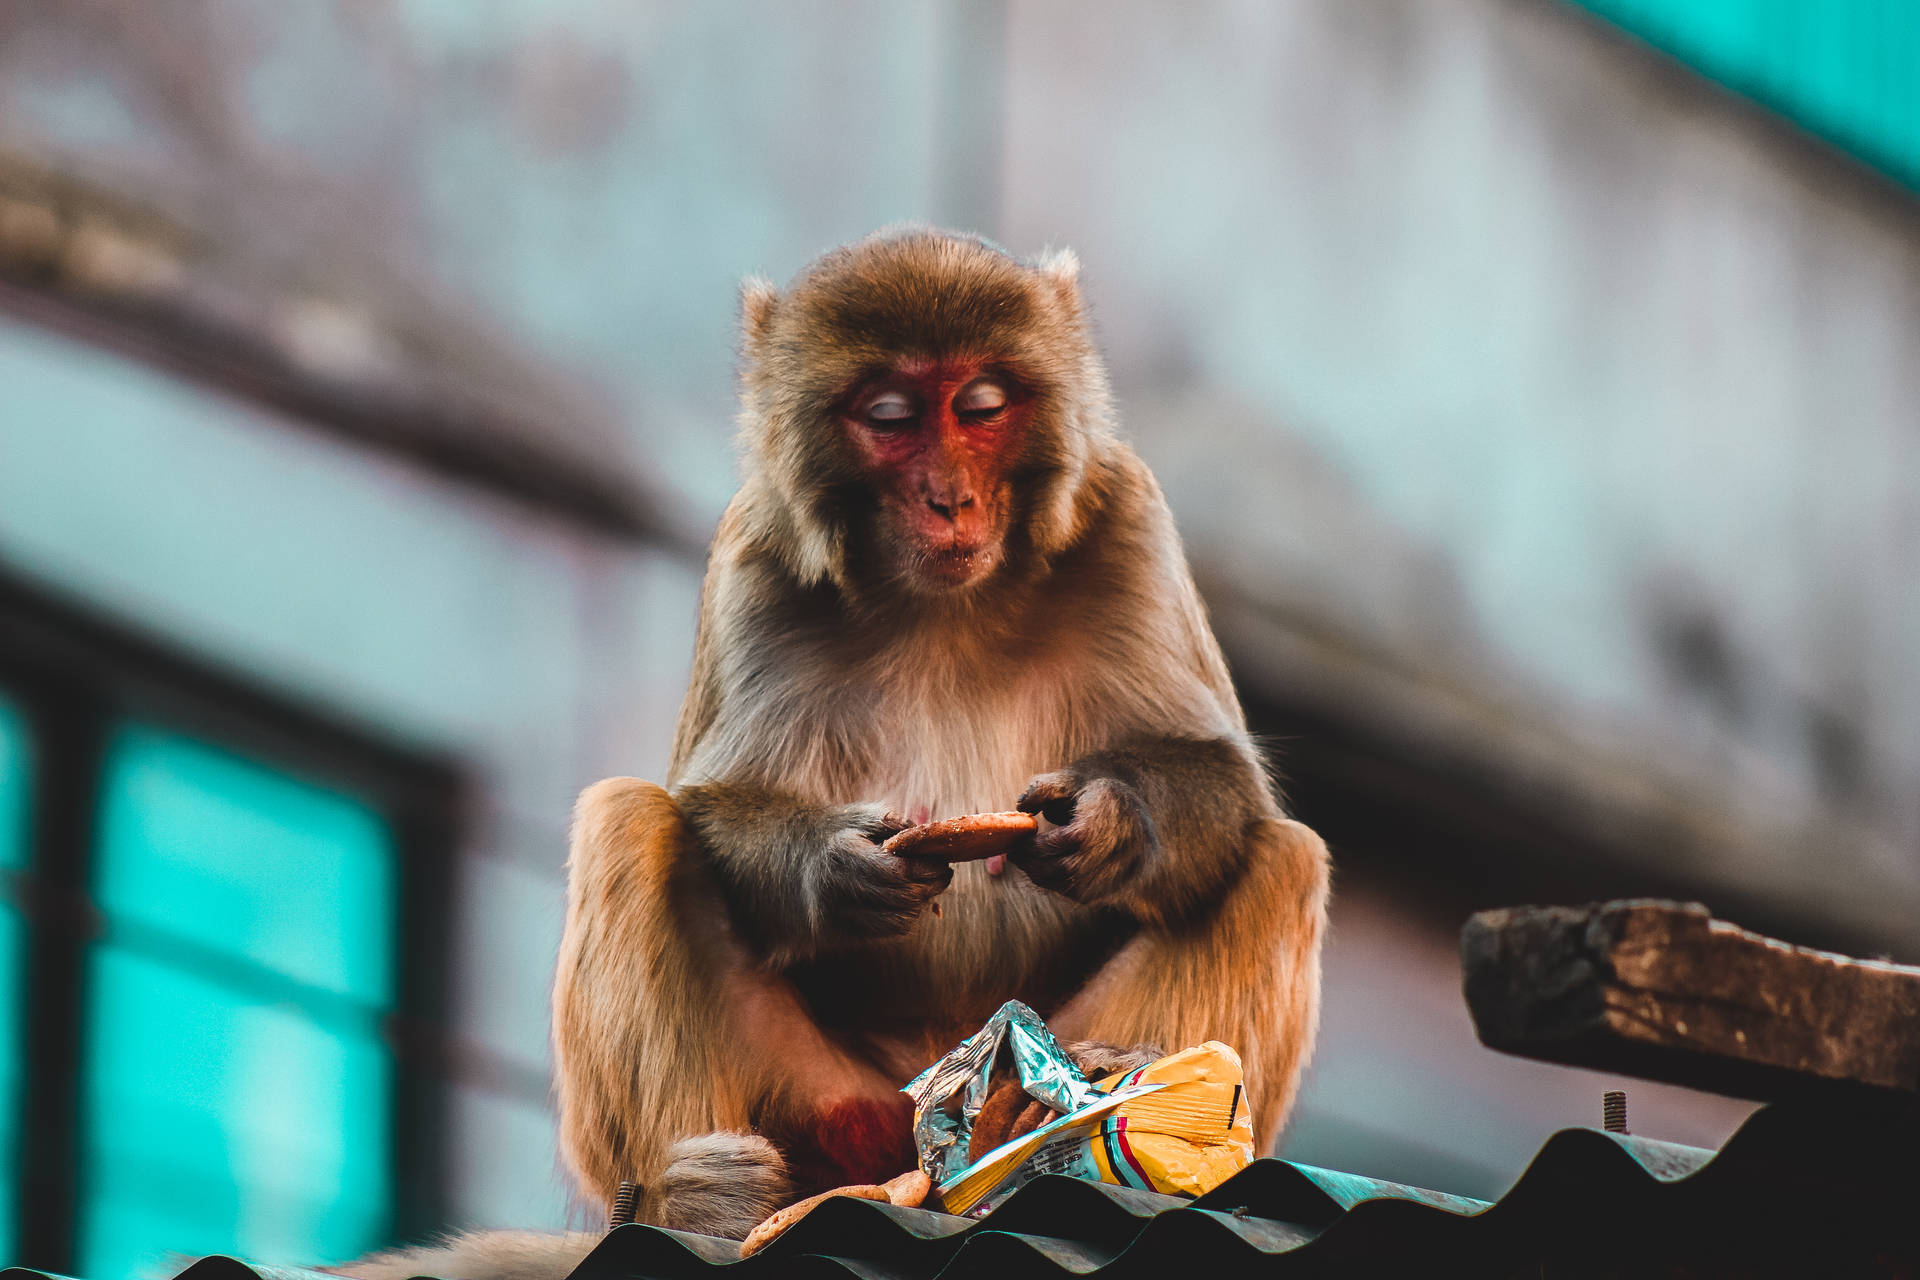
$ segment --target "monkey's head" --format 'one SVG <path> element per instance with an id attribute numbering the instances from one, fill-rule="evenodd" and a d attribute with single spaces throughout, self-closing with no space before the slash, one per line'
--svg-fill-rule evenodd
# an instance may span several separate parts
<path id="1" fill-rule="evenodd" d="M 751 499 L 742 512 L 801 582 L 832 581 L 844 589 L 894 586 L 918 594 L 952 593 L 1043 564 L 1074 541 L 1081 522 L 1079 496 L 1096 443 L 1112 431 L 1104 370 L 1088 335 L 1073 255 L 1059 252 L 1029 265 L 976 238 L 916 228 L 886 233 L 825 255 L 800 273 L 783 295 L 765 280 L 750 279 L 743 288 L 742 430 Z"/>

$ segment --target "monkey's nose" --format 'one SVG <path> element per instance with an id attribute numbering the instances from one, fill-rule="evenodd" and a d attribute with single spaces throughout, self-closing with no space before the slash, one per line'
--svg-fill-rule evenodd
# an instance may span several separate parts
<path id="1" fill-rule="evenodd" d="M 971 508 L 976 501 L 970 493 L 956 498 L 928 496 L 927 503 L 930 509 L 949 521 L 954 520 L 958 512 Z"/>

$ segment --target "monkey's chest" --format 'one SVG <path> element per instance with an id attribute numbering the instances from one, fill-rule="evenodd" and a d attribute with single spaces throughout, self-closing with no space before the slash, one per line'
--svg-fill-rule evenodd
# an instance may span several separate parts
<path id="1" fill-rule="evenodd" d="M 1010 808 L 1035 775 L 1062 767 L 1081 750 L 1074 717 L 1055 689 L 1039 687 L 1031 679 L 976 683 L 933 691 L 933 696 L 895 698 L 882 704 L 888 708 L 873 726 L 874 739 L 858 799 L 876 800 L 916 822 Z"/>

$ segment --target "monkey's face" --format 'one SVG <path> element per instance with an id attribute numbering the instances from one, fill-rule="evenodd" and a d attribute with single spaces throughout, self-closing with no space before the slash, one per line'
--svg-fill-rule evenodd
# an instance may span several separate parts
<path id="1" fill-rule="evenodd" d="M 883 598 L 890 591 L 956 597 L 1044 569 L 1085 527 L 1087 463 L 1095 439 L 1111 433 L 1109 392 L 1085 322 L 1072 255 L 1053 255 L 1031 266 L 971 237 L 908 228 L 829 254 L 802 272 L 784 295 L 765 281 L 749 280 L 742 293 L 742 426 L 748 474 L 736 518 L 799 581 Z"/>
<path id="2" fill-rule="evenodd" d="M 1003 560 L 1010 503 L 1009 465 L 1022 439 L 1030 398 L 1010 371 L 979 360 L 901 359 L 861 380 L 839 404 L 838 418 L 878 500 L 878 542 L 896 575 L 908 586 L 923 591 L 950 591 L 988 578 Z"/>

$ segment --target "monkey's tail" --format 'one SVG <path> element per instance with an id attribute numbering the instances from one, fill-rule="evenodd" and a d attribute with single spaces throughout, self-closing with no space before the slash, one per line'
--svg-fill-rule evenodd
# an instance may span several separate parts
<path id="1" fill-rule="evenodd" d="M 654 1189 L 646 1219 L 665 1227 L 742 1240 L 756 1224 L 791 1200 L 792 1190 L 781 1153 L 762 1136 L 723 1132 L 682 1139 L 668 1150 L 668 1163 Z M 597 1232 L 547 1233 L 521 1231 L 484 1231 L 456 1236 L 437 1244 L 379 1253 L 325 1270 L 357 1280 L 407 1280 L 419 1274 L 449 1280 L 564 1280 L 605 1236 Z"/>
<path id="2" fill-rule="evenodd" d="M 327 1269 L 330 1273 L 362 1280 L 408 1280 L 416 1276 L 439 1277 L 443 1280 L 564 1280 L 605 1237 L 599 1232 L 549 1233 L 499 1230 L 475 1232 L 449 1238 L 438 1244 L 412 1247 L 375 1254 Z"/>

